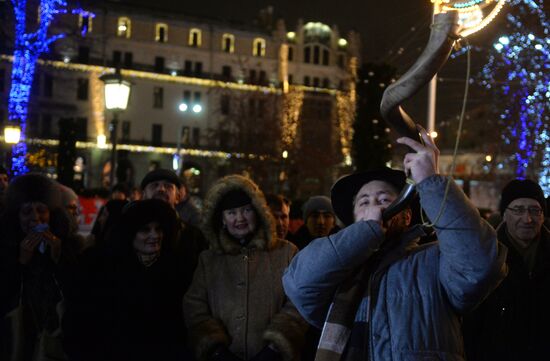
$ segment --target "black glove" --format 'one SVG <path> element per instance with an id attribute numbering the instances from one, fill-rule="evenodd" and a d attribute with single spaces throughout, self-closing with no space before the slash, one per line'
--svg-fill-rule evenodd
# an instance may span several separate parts
<path id="1" fill-rule="evenodd" d="M 278 361 L 282 360 L 282 356 L 279 352 L 272 348 L 268 346 L 266 346 L 257 354 L 249 361 Z"/>
<path id="2" fill-rule="evenodd" d="M 244 361 L 238 357 L 231 352 L 229 350 L 226 346 L 218 346 L 214 352 L 212 354 L 209 359 L 209 361 Z"/>

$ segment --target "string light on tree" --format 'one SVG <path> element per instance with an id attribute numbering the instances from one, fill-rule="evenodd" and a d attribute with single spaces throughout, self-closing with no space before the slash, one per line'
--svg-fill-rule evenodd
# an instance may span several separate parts
<path id="1" fill-rule="evenodd" d="M 20 141 L 12 147 L 12 171 L 14 175 L 27 173 L 29 169 L 25 163 L 25 159 L 27 152 L 27 146 L 25 142 L 26 134 L 26 127 L 30 94 L 38 58 L 42 54 L 48 52 L 51 44 L 64 36 L 65 34 L 49 35 L 48 30 L 51 23 L 57 15 L 66 13 L 67 2 L 63 0 L 41 0 L 39 4 L 39 22 L 35 31 L 27 31 L 27 0 L 11 0 L 15 17 L 15 29 L 14 50 L 10 90 L 8 104 L 8 118 L 11 123 L 19 124 L 21 131 Z"/>
<path id="2" fill-rule="evenodd" d="M 504 142 L 512 147 L 515 153 L 514 159 L 517 178 L 522 178 L 537 174 L 548 195 L 550 191 L 548 164 L 549 153 L 548 136 L 550 129 L 549 107 L 550 101 L 550 41 L 549 36 L 550 26 L 540 0 L 511 0 L 512 11 L 507 15 L 508 26 L 511 30 L 510 33 L 501 35 L 495 44 L 481 75 L 482 84 L 488 89 L 492 89 L 498 99 L 506 98 L 506 108 L 500 111 L 500 120 L 507 130 L 503 135 Z"/>

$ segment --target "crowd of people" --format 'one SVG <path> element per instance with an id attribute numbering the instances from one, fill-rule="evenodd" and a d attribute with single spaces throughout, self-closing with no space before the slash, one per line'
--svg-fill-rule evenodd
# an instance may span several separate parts
<path id="1" fill-rule="evenodd" d="M 0 360 L 73 360 L 77 361 L 124 360 L 252 360 L 256 361 L 301 360 L 449 360 L 544 360 L 550 353 L 550 232 L 545 223 L 547 201 L 539 185 L 529 180 L 513 180 L 502 190 L 498 220 L 492 225 L 484 219 L 453 180 L 438 174 L 438 149 L 424 130 L 422 144 L 405 137 L 397 140 L 415 150 L 404 157 L 403 171 L 386 168 L 348 175 L 335 182 L 330 195 L 311 196 L 302 206 L 302 226 L 290 227 L 291 202 L 282 195 L 265 194 L 250 178 L 230 174 L 212 184 L 200 208 L 193 205 L 184 183 L 172 170 L 154 169 L 144 177 L 138 190 L 117 185 L 97 216 L 90 234 L 78 233 L 78 198 L 74 191 L 41 174 L 27 174 L 10 179 L 7 171 L 0 168 L 0 313 Z M 416 184 L 419 202 L 427 219 L 414 225 L 416 210 L 410 205 L 388 220 L 384 213 L 406 184 L 407 177 Z"/>

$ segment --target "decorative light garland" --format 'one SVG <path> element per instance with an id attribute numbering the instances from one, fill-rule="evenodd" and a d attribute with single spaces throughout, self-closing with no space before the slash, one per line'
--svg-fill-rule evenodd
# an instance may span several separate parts
<path id="1" fill-rule="evenodd" d="M 358 61 L 356 57 L 352 57 L 349 62 L 349 72 L 351 76 L 348 81 L 348 92 L 346 93 L 342 92 L 338 94 L 336 98 L 337 102 L 337 109 L 339 129 L 341 149 L 344 160 L 344 164 L 348 166 L 352 165 L 351 158 L 351 143 L 353 136 L 353 126 L 352 126 L 356 113 L 356 91 L 357 71 Z"/>
<path id="2" fill-rule="evenodd" d="M 508 132 L 503 134 L 505 144 L 516 144 L 516 149 L 514 159 L 516 163 L 516 177 L 524 178 L 531 174 L 537 173 L 547 195 L 550 191 L 550 184 L 548 166 L 550 156 L 549 151 L 550 118 L 549 114 L 550 96 L 550 40 L 548 35 L 550 26 L 542 6 L 542 1 L 526 0 L 512 0 L 511 4 L 518 12 L 518 16 L 510 14 L 506 17 L 514 32 L 505 36 L 501 36 L 498 42 L 493 45 L 495 50 L 490 56 L 488 62 L 484 67 L 481 74 L 482 84 L 489 89 L 494 88 L 497 92 L 497 96 L 505 96 L 509 99 L 507 108 L 500 115 L 501 122 L 505 125 Z M 538 19 L 537 30 L 543 33 L 537 35 L 535 31 L 527 33 L 528 29 L 521 18 Z"/>
<path id="3" fill-rule="evenodd" d="M 293 147 L 296 137 L 299 125 L 299 121 L 303 103 L 304 95 L 304 90 L 293 86 L 291 86 L 289 92 L 283 95 L 283 101 L 281 121 L 281 133 L 283 146 L 284 150 L 288 150 Z"/>

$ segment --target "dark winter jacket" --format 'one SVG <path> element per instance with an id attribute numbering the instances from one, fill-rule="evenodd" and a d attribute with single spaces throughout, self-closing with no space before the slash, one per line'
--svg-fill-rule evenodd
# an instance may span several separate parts
<path id="1" fill-rule="evenodd" d="M 549 359 L 550 351 L 550 233 L 547 229 L 543 228 L 537 251 L 535 265 L 532 272 L 529 271 L 522 258 L 510 241 L 506 231 L 506 224 L 499 227 L 498 240 L 508 246 L 507 262 L 509 270 L 508 275 L 500 285 L 476 311 L 466 317 L 464 326 L 467 356 L 469 361 L 488 361 L 497 360 L 502 361 L 523 360 L 536 361 Z"/>

